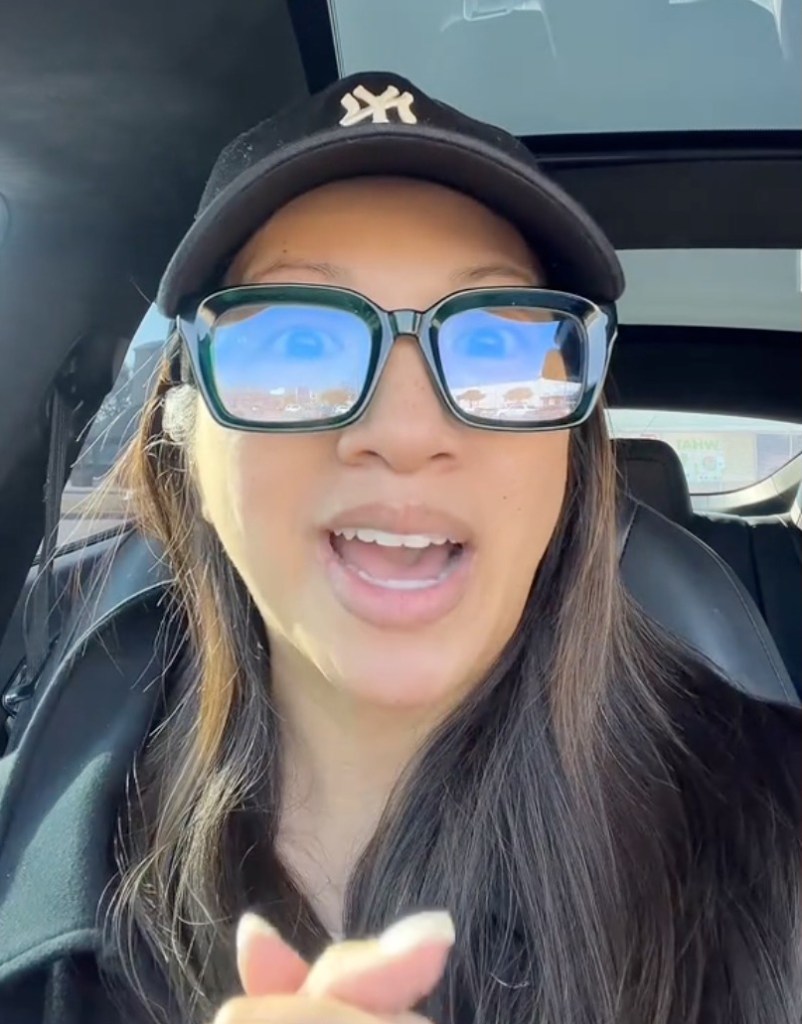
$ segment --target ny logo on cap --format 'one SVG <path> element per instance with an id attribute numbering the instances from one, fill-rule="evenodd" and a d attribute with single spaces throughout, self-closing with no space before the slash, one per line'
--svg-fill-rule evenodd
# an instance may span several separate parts
<path id="1" fill-rule="evenodd" d="M 376 95 L 361 84 L 341 98 L 341 102 L 346 111 L 339 123 L 343 126 L 349 127 L 368 120 L 375 124 L 390 122 L 389 111 L 394 110 L 402 124 L 417 124 L 417 117 L 412 110 L 413 96 L 408 90 L 402 94 L 396 86 L 388 86 L 381 95 Z"/>

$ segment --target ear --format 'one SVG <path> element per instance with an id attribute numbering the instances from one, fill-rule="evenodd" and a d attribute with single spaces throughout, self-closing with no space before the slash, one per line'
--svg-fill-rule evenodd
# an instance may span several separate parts
<path id="1" fill-rule="evenodd" d="M 191 439 L 195 424 L 195 410 L 197 395 L 194 388 L 186 384 L 182 384 L 171 388 L 164 394 L 162 425 L 165 434 L 170 441 L 182 447 L 186 447 Z"/>
<path id="2" fill-rule="evenodd" d="M 163 402 L 162 429 L 166 438 L 175 445 L 183 449 L 189 463 L 193 448 L 192 444 L 196 428 L 198 394 L 194 388 L 187 384 L 181 384 L 173 387 L 164 395 Z M 202 488 L 198 486 L 202 517 L 206 522 L 210 522 L 207 505 Z"/>

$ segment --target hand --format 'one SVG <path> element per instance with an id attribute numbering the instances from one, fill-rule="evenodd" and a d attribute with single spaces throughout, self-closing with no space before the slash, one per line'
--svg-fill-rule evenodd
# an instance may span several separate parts
<path id="1" fill-rule="evenodd" d="M 215 1019 L 215 1024 L 380 1024 L 427 1024 L 421 1017 L 408 1010 L 433 989 L 442 975 L 454 938 L 452 919 L 445 913 L 422 913 L 401 920 L 376 939 L 331 944 L 311 967 L 262 919 L 249 913 L 242 918 L 237 934 L 238 968 L 246 996 L 228 1001 Z"/>

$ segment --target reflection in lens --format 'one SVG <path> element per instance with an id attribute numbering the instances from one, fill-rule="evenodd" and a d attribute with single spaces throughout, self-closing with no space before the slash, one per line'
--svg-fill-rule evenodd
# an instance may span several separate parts
<path id="1" fill-rule="evenodd" d="M 466 413 L 483 419 L 534 423 L 560 420 L 574 412 L 582 396 L 584 334 L 573 318 L 555 311 L 517 306 L 509 308 L 492 307 L 466 310 L 448 317 L 440 327 L 438 341 L 440 357 L 448 388 L 457 406 Z"/>
<path id="2" fill-rule="evenodd" d="M 248 422 L 278 425 L 322 420 L 347 414 L 356 403 L 364 387 L 370 361 L 371 339 L 369 326 L 355 314 L 338 308 L 304 304 L 268 305 L 250 304 L 225 313 L 215 322 L 210 349 L 213 381 L 224 408 L 232 416 Z"/>

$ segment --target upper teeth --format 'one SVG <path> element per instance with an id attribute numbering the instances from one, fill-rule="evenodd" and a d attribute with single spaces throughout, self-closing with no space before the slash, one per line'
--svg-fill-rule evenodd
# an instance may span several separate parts
<path id="1" fill-rule="evenodd" d="M 450 542 L 448 538 L 442 535 L 424 534 L 401 534 L 366 528 L 353 528 L 347 527 L 333 532 L 347 540 L 352 540 L 356 539 L 364 543 L 375 543 L 381 546 L 394 547 L 424 548 L 430 545 L 442 545 Z"/>

